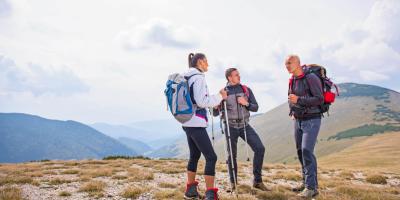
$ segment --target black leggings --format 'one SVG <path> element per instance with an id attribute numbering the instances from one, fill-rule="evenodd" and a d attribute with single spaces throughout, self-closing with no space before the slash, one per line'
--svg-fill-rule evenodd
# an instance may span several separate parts
<path id="1" fill-rule="evenodd" d="M 188 144 L 190 152 L 190 156 L 187 167 L 187 171 L 196 172 L 197 168 L 198 161 L 202 153 L 204 155 L 206 162 L 204 171 L 204 175 L 215 176 L 215 167 L 217 159 L 217 156 L 213 148 L 209 137 L 207 133 L 206 128 L 198 127 L 183 127 L 183 130 L 186 132 Z"/>

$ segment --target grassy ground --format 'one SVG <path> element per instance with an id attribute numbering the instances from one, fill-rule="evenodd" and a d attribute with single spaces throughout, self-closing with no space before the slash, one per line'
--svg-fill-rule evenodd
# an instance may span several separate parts
<path id="1" fill-rule="evenodd" d="M 0 200 L 31 199 L 159 199 L 182 199 L 185 188 L 185 174 L 186 160 L 172 160 L 119 159 L 115 160 L 50 161 L 15 164 L 0 164 Z M 400 199 L 400 176 L 399 172 L 389 171 L 374 173 L 368 171 L 341 169 L 329 169 L 324 167 L 319 169 L 320 195 L 315 199 L 360 199 L 364 200 L 383 199 Z M 298 185 L 301 178 L 298 166 L 278 164 L 263 166 L 263 181 L 273 190 L 267 193 L 251 188 L 252 172 L 252 164 L 248 163 L 240 163 L 238 180 L 239 180 L 238 194 L 240 199 L 300 199 L 289 189 Z M 229 188 L 225 163 L 219 162 L 217 166 L 217 185 L 220 189 L 220 199 L 235 199 L 235 195 L 225 192 Z M 200 186 L 200 192 L 204 194 L 205 188 L 203 176 L 199 176 Z M 204 167 L 204 162 L 199 162 L 199 175 Z"/>

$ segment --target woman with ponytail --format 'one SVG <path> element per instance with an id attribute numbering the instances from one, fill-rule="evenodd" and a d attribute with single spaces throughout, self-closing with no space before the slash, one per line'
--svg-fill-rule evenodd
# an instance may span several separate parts
<path id="1" fill-rule="evenodd" d="M 182 125 L 187 137 L 190 154 L 190 156 L 187 167 L 187 185 L 185 195 L 185 199 L 199 199 L 200 197 L 197 189 L 198 183 L 196 180 L 196 174 L 198 161 L 202 153 L 206 161 L 204 172 L 204 177 L 206 184 L 206 189 L 205 200 L 214 200 L 219 198 L 217 194 L 218 190 L 214 185 L 215 173 L 215 168 L 217 157 L 205 128 L 208 126 L 207 112 L 206 108 L 218 106 L 222 100 L 227 98 L 227 92 L 223 89 L 220 90 L 219 94 L 211 95 L 209 93 L 205 78 L 205 74 L 208 70 L 208 63 L 205 55 L 201 53 L 195 53 L 197 54 L 190 53 L 188 57 L 189 70 L 184 74 L 188 81 L 190 88 L 190 96 L 196 110 L 195 115 L 188 121 Z"/>

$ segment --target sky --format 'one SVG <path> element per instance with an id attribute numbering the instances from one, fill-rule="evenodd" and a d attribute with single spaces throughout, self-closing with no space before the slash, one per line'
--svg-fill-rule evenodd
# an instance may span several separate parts
<path id="1" fill-rule="evenodd" d="M 166 110 L 166 100 L 163 93 L 168 74 L 187 71 L 187 55 L 191 52 L 205 52 L 210 65 L 206 77 L 210 93 L 216 93 L 225 86 L 224 69 L 236 66 L 241 74 L 243 83 L 252 89 L 260 106 L 259 112 L 265 112 L 285 102 L 287 98 L 288 74 L 284 66 L 284 59 L 289 54 L 299 54 L 302 63 L 316 63 L 326 66 L 329 75 L 336 83 L 351 82 L 372 84 L 400 91 L 400 80 L 397 74 L 400 69 L 400 0 L 360 0 L 316 1 L 312 0 L 298 1 L 256 1 L 233 0 L 226 1 L 156 0 L 133 1 L 129 0 L 67 0 L 13 0 L 0 0 L 0 112 L 18 112 L 38 115 L 48 118 L 66 120 L 71 119 L 86 123 L 105 122 L 113 124 L 124 124 L 142 120 L 171 119 L 170 114 Z"/>

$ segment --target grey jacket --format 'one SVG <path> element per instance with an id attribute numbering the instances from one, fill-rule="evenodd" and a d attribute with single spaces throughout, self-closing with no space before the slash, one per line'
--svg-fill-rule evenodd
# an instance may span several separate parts
<path id="1" fill-rule="evenodd" d="M 228 98 L 226 99 L 227 105 L 227 110 L 229 122 L 229 126 L 236 128 L 243 128 L 243 126 L 248 124 L 250 115 L 250 111 L 253 112 L 258 112 L 258 104 L 254 95 L 251 89 L 247 87 L 240 84 L 235 85 L 229 85 L 226 87 L 228 95 Z M 219 108 L 213 110 L 213 115 L 218 117 L 219 112 L 222 111 L 221 119 L 225 120 L 224 109 L 223 103 Z M 249 102 L 248 106 L 242 106 L 238 103 L 237 98 L 239 97 L 243 97 Z M 243 91 L 246 90 L 248 91 Z"/>

